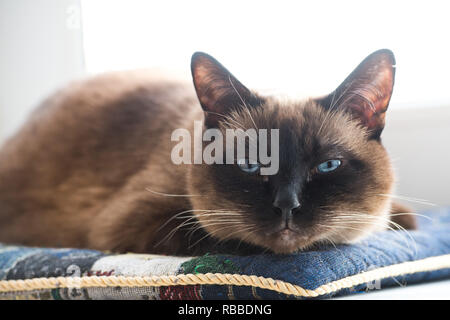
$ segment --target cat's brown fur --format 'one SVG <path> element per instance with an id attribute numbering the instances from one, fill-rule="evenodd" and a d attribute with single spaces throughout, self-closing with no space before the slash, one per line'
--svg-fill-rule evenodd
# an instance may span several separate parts
<path id="1" fill-rule="evenodd" d="M 227 114 L 246 128 L 256 125 L 261 128 L 280 128 L 291 141 L 303 141 L 302 152 L 315 153 L 313 138 L 317 134 L 324 143 L 337 143 L 350 150 L 371 173 L 363 174 L 346 196 L 329 193 L 326 206 L 322 204 L 323 218 L 311 218 L 309 211 L 299 218 L 304 228 L 295 236 L 268 232 L 264 225 L 271 221 L 267 216 L 272 200 L 265 192 L 273 185 L 283 185 L 284 175 L 291 175 L 294 168 L 283 166 L 275 177 L 241 177 L 234 165 L 218 169 L 216 165 L 174 165 L 170 160 L 172 130 L 179 128 L 193 129 L 193 120 L 204 120 L 204 115 L 191 84 L 156 77 L 146 71 L 132 71 L 106 74 L 72 84 L 43 102 L 20 131 L 5 143 L 0 152 L 0 242 L 39 246 L 84 247 L 104 250 L 144 252 L 171 254 L 195 254 L 211 251 L 225 251 L 242 253 L 263 251 L 268 248 L 276 252 L 285 253 L 308 247 L 318 242 L 350 242 L 385 226 L 383 220 L 362 225 L 360 216 L 354 223 L 347 222 L 345 232 L 327 222 L 327 212 L 363 214 L 384 217 L 390 209 L 391 199 L 382 195 L 391 194 L 394 177 L 388 156 L 379 140 L 376 132 L 362 126 L 346 111 L 328 112 L 323 106 L 325 98 L 282 104 L 275 99 L 252 94 L 248 97 L 244 87 L 239 83 L 234 87 L 250 105 L 247 113 L 234 109 Z M 208 127 L 218 123 L 223 131 L 228 125 L 211 112 L 205 123 Z M 224 228 L 216 219 L 233 219 L 239 214 L 239 226 Z M 406 227 L 414 228 L 414 220 L 408 216 L 397 216 L 396 220 Z M 198 96 L 205 110 L 205 104 L 199 82 L 195 82 Z M 291 144 L 284 144 L 283 155 L 289 154 Z M 213 210 L 217 215 L 209 215 L 197 210 Z M 193 222 L 171 234 L 185 221 Z M 225 210 L 236 215 L 218 214 L 216 210 Z M 393 211 L 410 211 L 403 208 L 393 207 Z M 199 74 L 194 67 L 194 82 Z"/>

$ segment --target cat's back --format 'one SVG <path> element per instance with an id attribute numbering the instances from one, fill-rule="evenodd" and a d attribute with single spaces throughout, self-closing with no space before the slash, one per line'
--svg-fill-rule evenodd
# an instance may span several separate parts
<path id="1" fill-rule="evenodd" d="M 170 134 L 174 128 L 183 127 L 183 123 L 200 110 L 193 89 L 188 81 L 150 70 L 137 70 L 102 74 L 84 80 L 73 82 L 45 100 L 32 114 L 23 127 L 0 148 L 0 228 L 14 234 L 13 221 L 23 218 L 33 222 L 32 216 L 39 215 L 44 224 L 52 224 L 46 218 L 55 220 L 55 215 L 62 216 L 65 211 L 89 209 L 95 203 L 101 203 L 98 199 L 106 199 L 122 187 L 134 175 L 144 168 L 158 153 L 166 152 L 165 147 L 170 141 Z M 46 215 L 39 211 L 45 210 Z M 23 226 L 23 220 L 18 225 Z"/>
<path id="2" fill-rule="evenodd" d="M 138 145 L 145 146 L 156 145 L 162 135 L 180 126 L 187 117 L 197 111 L 195 93 L 188 82 L 178 78 L 173 78 L 158 71 L 148 70 L 132 70 L 106 73 L 71 83 L 46 99 L 35 109 L 23 127 L 0 148 L 0 173 L 6 167 L 13 169 L 19 166 L 32 157 L 34 161 L 43 158 L 54 159 L 57 154 L 59 163 L 67 158 L 68 162 L 88 156 L 85 160 L 93 159 L 100 160 L 97 156 L 109 157 L 116 153 L 131 152 Z M 39 163 L 41 171 L 44 163 Z"/>

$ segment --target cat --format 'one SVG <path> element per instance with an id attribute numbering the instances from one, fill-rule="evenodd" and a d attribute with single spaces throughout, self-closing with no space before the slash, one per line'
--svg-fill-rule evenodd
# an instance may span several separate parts
<path id="1" fill-rule="evenodd" d="M 0 151 L 0 242 L 34 246 L 92 248 L 100 250 L 177 255 L 196 255 L 211 252 L 246 254 L 267 252 L 287 254 L 325 244 L 353 243 L 377 231 L 391 227 L 415 229 L 416 223 L 408 208 L 392 202 L 394 172 L 388 155 L 380 140 L 394 83 L 395 59 L 391 50 L 381 49 L 365 58 L 335 91 L 326 96 L 299 101 L 282 102 L 275 97 L 257 94 L 246 87 L 213 57 L 198 51 L 191 59 L 193 84 L 155 75 L 145 70 L 126 71 L 107 73 L 73 83 L 45 100 L 33 113 L 19 132 L 5 143 Z M 204 129 L 279 129 L 279 168 L 275 175 L 260 175 L 261 164 L 238 158 L 234 164 L 175 164 L 170 160 L 174 144 L 170 136 L 178 127 L 193 131 L 194 121 L 203 121 Z"/>

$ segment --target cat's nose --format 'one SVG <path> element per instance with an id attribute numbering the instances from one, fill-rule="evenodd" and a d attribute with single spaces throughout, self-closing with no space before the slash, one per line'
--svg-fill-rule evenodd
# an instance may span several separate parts
<path id="1" fill-rule="evenodd" d="M 276 194 L 275 198 L 273 202 L 273 208 L 275 212 L 280 214 L 285 218 L 289 217 L 294 214 L 296 210 L 300 208 L 301 204 L 298 198 L 297 189 L 292 186 L 288 186 L 279 190 Z"/>

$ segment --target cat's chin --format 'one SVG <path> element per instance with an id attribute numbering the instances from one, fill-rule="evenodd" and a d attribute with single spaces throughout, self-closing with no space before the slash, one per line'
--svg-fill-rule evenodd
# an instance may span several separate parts
<path id="1" fill-rule="evenodd" d="M 309 236 L 303 235 L 293 230 L 289 229 L 285 229 L 271 234 L 266 242 L 264 246 L 271 250 L 274 254 L 290 254 L 299 251 L 306 248 L 311 244 L 311 240 Z"/>

